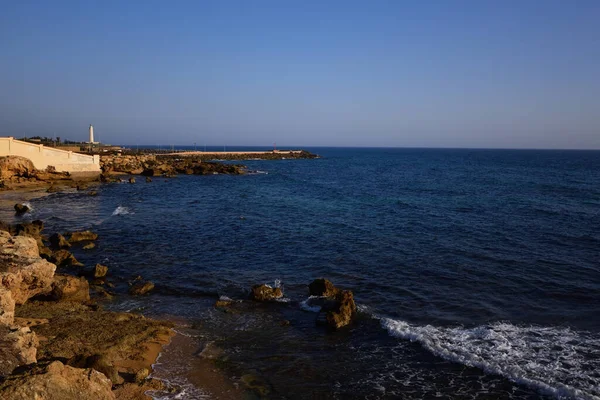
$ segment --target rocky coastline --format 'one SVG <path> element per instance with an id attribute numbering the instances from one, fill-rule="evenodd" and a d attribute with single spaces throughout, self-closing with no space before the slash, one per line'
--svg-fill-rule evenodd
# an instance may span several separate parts
<path id="1" fill-rule="evenodd" d="M 13 225 L 0 224 L 0 399 L 150 399 L 144 392 L 164 389 L 162 382 L 147 377 L 163 345 L 167 344 L 174 333 L 170 322 L 152 320 L 136 314 L 105 311 L 97 300 L 106 297 L 105 286 L 111 284 L 105 277 L 106 269 L 98 266 L 91 271 L 80 269 L 79 273 L 73 273 L 73 263 L 49 262 L 58 258 L 56 254 L 69 253 L 64 247 L 72 245 L 63 236 L 53 235 L 50 241 L 42 232 L 44 228 L 41 221 Z M 91 242 L 97 238 L 89 232 L 71 233 L 73 244 Z"/>

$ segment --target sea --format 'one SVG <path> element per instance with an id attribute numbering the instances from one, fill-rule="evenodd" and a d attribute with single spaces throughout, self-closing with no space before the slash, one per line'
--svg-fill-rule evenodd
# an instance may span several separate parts
<path id="1" fill-rule="evenodd" d="M 154 376 L 174 385 L 177 389 L 152 394 L 157 399 L 195 399 L 228 398 L 227 390 L 210 392 L 200 368 L 209 369 L 246 398 L 299 399 L 600 399 L 600 151 L 361 148 L 306 148 L 322 157 L 315 159 L 259 161 L 241 161 L 250 171 L 245 175 L 154 177 L 152 182 L 106 184 L 96 187 L 97 197 L 75 191 L 59 193 L 32 200 L 33 213 L 23 218 L 44 220 L 47 233 L 91 228 L 101 236 L 92 251 L 75 250 L 75 256 L 89 268 L 99 262 L 108 266 L 116 297 L 104 307 L 176 321 L 178 334 L 185 339 L 185 346 L 168 345 L 156 364 Z M 308 283 L 323 276 L 340 288 L 352 290 L 359 310 L 352 326 L 333 332 L 315 324 L 318 309 L 308 295 Z M 259 304 L 248 301 L 251 286 L 261 283 L 282 287 L 285 297 L 278 302 Z M 157 285 L 149 296 L 134 297 L 127 295 L 127 283 L 139 276 Z M 239 301 L 239 306 L 230 310 L 213 307 L 218 298 Z"/>

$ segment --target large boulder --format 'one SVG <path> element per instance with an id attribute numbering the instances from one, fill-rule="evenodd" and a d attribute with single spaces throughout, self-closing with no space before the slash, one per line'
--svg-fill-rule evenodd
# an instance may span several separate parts
<path id="1" fill-rule="evenodd" d="M 63 301 L 86 302 L 90 300 L 89 287 L 88 281 L 82 277 L 78 278 L 70 275 L 55 275 L 50 296 L 53 300 L 59 301 Z"/>
<path id="2" fill-rule="evenodd" d="M 24 157 L 16 156 L 7 156 L 3 157 L 0 157 L 0 180 L 12 180 L 16 178 L 28 178 L 35 177 L 36 170 L 31 160 Z"/>
<path id="3" fill-rule="evenodd" d="M 7 231 L 0 231 L 0 286 L 12 292 L 11 294 L 16 304 L 23 304 L 30 298 L 39 294 L 46 294 L 51 290 L 51 286 L 56 266 L 40 258 L 37 245 L 36 240 L 30 237 L 22 236 L 11 236 Z"/>
<path id="4" fill-rule="evenodd" d="M 7 400 L 25 400 L 34 399 L 57 400 L 114 400 L 115 396 L 111 389 L 113 384 L 104 374 L 93 369 L 87 369 L 75 368 L 65 365 L 59 361 L 54 361 L 44 369 L 34 371 L 28 374 L 12 377 L 4 382 L 0 387 L 0 398 Z"/>
<path id="5" fill-rule="evenodd" d="M 252 286 L 252 292 L 251 296 L 253 300 L 261 302 L 270 301 L 283 297 L 283 291 L 278 287 L 274 288 L 268 285 L 264 284 L 261 284 Z"/>
<path id="6" fill-rule="evenodd" d="M 36 359 L 37 347 L 39 344 L 37 337 L 28 327 L 13 327 L 6 325 L 0 325 L 0 377 L 4 377 L 12 373 L 15 368 L 19 366 L 35 363 Z M 5 399 L 8 397 L 3 397 L 0 392 L 0 398 Z"/>

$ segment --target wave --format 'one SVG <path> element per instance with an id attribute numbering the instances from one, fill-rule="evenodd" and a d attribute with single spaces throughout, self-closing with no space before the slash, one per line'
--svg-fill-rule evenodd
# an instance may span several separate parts
<path id="1" fill-rule="evenodd" d="M 322 303 L 321 299 L 323 299 L 323 297 L 319 296 L 310 296 L 307 298 L 299 303 L 300 308 L 305 311 L 318 313 L 321 309 L 322 308 L 320 304 L 314 304 L 317 303 Z"/>
<path id="2" fill-rule="evenodd" d="M 499 322 L 470 329 L 412 325 L 404 321 L 387 318 L 382 318 L 381 325 L 391 336 L 420 343 L 425 349 L 438 356 L 450 361 L 481 369 L 486 373 L 500 375 L 512 381 L 535 389 L 541 393 L 562 399 L 569 398 L 596 400 L 600 399 L 600 377 L 597 373 L 600 369 L 600 338 L 589 333 L 574 331 L 568 328 L 556 327 L 520 326 Z"/>
<path id="3" fill-rule="evenodd" d="M 135 213 L 128 208 L 128 207 L 119 206 L 113 211 L 112 216 L 119 215 L 124 215 L 133 214 Z"/>

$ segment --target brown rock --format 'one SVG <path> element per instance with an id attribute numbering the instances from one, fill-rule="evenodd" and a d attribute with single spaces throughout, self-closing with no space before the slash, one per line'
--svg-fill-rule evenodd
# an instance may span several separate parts
<path id="1" fill-rule="evenodd" d="M 59 191 L 59 190 L 55 185 L 51 184 L 46 191 L 48 193 L 55 193 Z"/>
<path id="2" fill-rule="evenodd" d="M 54 233 L 49 239 L 51 249 L 55 250 L 66 249 L 71 247 L 71 245 L 66 239 L 64 236 L 58 233 Z"/>
<path id="3" fill-rule="evenodd" d="M 351 323 L 356 313 L 356 306 L 353 297 L 353 293 L 348 290 L 342 290 L 336 297 L 336 306 L 333 310 L 327 311 L 326 318 L 328 326 L 333 329 L 338 329 Z"/>
<path id="4" fill-rule="evenodd" d="M 128 181 L 131 185 L 132 184 L 136 182 L 136 181 L 134 177 L 130 177 Z"/>
<path id="5" fill-rule="evenodd" d="M 0 179 L 5 180 L 12 180 L 16 178 L 30 178 L 35 176 L 36 170 L 31 160 L 24 157 L 16 156 L 7 156 L 3 157 L 0 157 Z"/>
<path id="6" fill-rule="evenodd" d="M 151 372 L 147 369 L 149 368 L 142 368 L 135 374 L 135 378 L 134 378 L 136 383 L 140 384 L 145 380 L 147 379 L 150 373 Z"/>
<path id="7" fill-rule="evenodd" d="M 50 260 L 58 266 L 83 266 L 83 264 L 78 261 L 73 255 L 73 254 L 66 250 L 59 250 L 54 252 L 53 252 L 52 256 Z"/>
<path id="8" fill-rule="evenodd" d="M 14 205 L 14 208 L 17 215 L 21 215 L 29 211 L 30 211 L 30 207 L 24 204 L 18 203 Z"/>
<path id="9" fill-rule="evenodd" d="M 108 271 L 108 267 L 100 264 L 96 264 L 93 271 L 93 277 L 97 279 L 98 278 L 102 278 L 106 276 Z"/>
<path id="10" fill-rule="evenodd" d="M 321 296 L 333 298 L 339 293 L 339 289 L 334 286 L 332 282 L 326 279 L 320 278 L 321 279 L 316 279 L 311 283 L 309 285 L 309 292 L 311 296 Z"/>
<path id="11" fill-rule="evenodd" d="M 0 377 L 4 377 L 10 374 L 17 367 L 23 365 L 31 364 L 36 362 L 37 347 L 39 344 L 37 337 L 28 327 L 10 327 L 6 325 L 0 325 Z M 2 397 L 0 392 L 0 398 L 4 399 L 7 397 Z"/>
<path id="12" fill-rule="evenodd" d="M 0 287 L 0 324 L 9 325 L 13 324 L 14 320 L 15 302 L 13 297 L 12 292 L 1 286 Z"/>
<path id="13" fill-rule="evenodd" d="M 86 231 L 74 232 L 70 234 L 69 242 L 73 243 L 77 242 L 86 241 L 91 241 L 96 240 L 98 239 L 98 235 L 88 230 Z"/>
<path id="14" fill-rule="evenodd" d="M 97 246 L 93 243 L 89 243 L 83 246 L 83 250 L 89 250 L 94 248 Z"/>
<path id="15" fill-rule="evenodd" d="M 233 304 L 235 302 L 232 300 L 217 300 L 215 303 L 214 307 L 227 307 Z"/>
<path id="16" fill-rule="evenodd" d="M 264 284 L 259 284 L 261 285 L 256 285 L 252 287 L 252 299 L 262 302 L 274 300 L 283 297 L 283 293 L 280 288 L 272 288 L 271 286 Z"/>
<path id="17" fill-rule="evenodd" d="M 145 183 L 149 183 L 153 181 L 152 180 L 148 175 L 145 180 L 147 182 Z"/>
<path id="18" fill-rule="evenodd" d="M 111 380 L 113 385 L 124 383 L 124 379 L 118 374 L 118 370 L 108 358 L 102 355 L 94 355 L 87 358 L 86 363 L 86 368 L 91 368 L 102 373 Z"/>
<path id="19" fill-rule="evenodd" d="M 89 282 L 83 277 L 79 278 L 67 275 L 55 275 L 52 290 L 50 294 L 51 298 L 57 301 L 86 302 L 90 300 L 89 289 Z"/>
<path id="20" fill-rule="evenodd" d="M 59 361 L 54 361 L 43 370 L 38 369 L 28 374 L 12 377 L 4 382 L 0 388 L 0 398 L 7 400 L 27 400 L 31 399 L 60 400 L 114 400 L 115 396 L 111 389 L 112 385 L 110 380 L 103 374 L 93 369 L 83 369 L 66 366 Z"/>
<path id="21" fill-rule="evenodd" d="M 146 294 L 152 290 L 154 289 L 154 285 L 151 281 L 148 281 L 144 282 L 140 282 L 136 283 L 129 289 L 129 293 L 132 295 L 142 295 Z"/>

